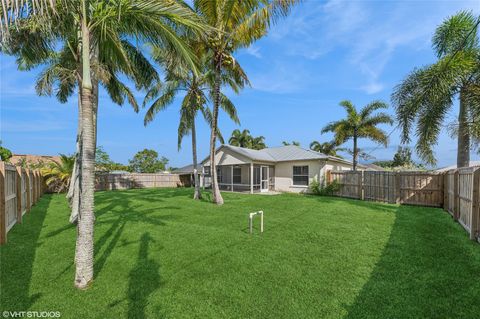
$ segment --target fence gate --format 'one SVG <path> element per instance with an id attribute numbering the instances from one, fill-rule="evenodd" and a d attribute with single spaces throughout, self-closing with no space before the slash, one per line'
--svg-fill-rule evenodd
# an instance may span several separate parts
<path id="1" fill-rule="evenodd" d="M 338 192 L 335 193 L 336 196 L 351 198 L 358 199 L 362 199 L 362 171 L 332 171 L 330 179 L 337 181 L 341 186 Z"/>
<path id="2" fill-rule="evenodd" d="M 17 205 L 16 184 L 17 180 L 16 179 L 16 170 L 15 166 L 9 165 L 5 165 L 5 216 L 7 233 L 15 224 L 17 220 Z"/>
<path id="3" fill-rule="evenodd" d="M 400 172 L 400 200 L 402 204 L 418 205 L 423 206 L 443 207 L 443 175 L 430 172 Z"/>
<path id="4" fill-rule="evenodd" d="M 386 171 L 364 171 L 364 199 L 367 200 L 378 201 L 390 203 L 395 203 L 396 199 L 395 192 L 396 189 L 395 184 L 395 173 Z"/>

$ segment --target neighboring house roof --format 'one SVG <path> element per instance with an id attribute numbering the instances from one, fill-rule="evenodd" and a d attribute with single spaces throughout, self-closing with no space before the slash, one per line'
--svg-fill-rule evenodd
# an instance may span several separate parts
<path id="1" fill-rule="evenodd" d="M 450 170 L 458 168 L 456 164 L 445 167 L 441 168 L 440 168 L 435 171 L 440 172 L 445 172 Z M 476 166 L 480 166 L 480 161 L 470 161 L 469 167 Z"/>
<path id="2" fill-rule="evenodd" d="M 172 173 L 181 175 L 184 174 L 193 174 L 194 168 L 193 164 L 191 164 L 180 168 L 178 168 L 172 171 Z M 202 169 L 202 165 L 198 164 L 197 167 L 198 172 L 201 172 Z"/>
<path id="3" fill-rule="evenodd" d="M 50 162 L 54 161 L 58 163 L 62 162 L 61 161 L 61 157 L 59 156 L 38 155 L 28 154 L 13 154 L 11 158 L 9 159 L 10 163 L 11 163 L 15 165 L 19 164 L 24 158 L 28 163 L 36 164 L 40 162 Z"/>
<path id="4" fill-rule="evenodd" d="M 372 163 L 368 164 L 363 166 L 367 167 L 366 168 L 366 170 L 377 171 L 386 171 L 385 168 L 382 167 L 374 164 Z"/>
<path id="5" fill-rule="evenodd" d="M 288 145 L 279 147 L 267 148 L 260 150 L 256 150 L 234 146 L 224 144 L 217 149 L 217 152 L 222 149 L 228 149 L 253 161 L 272 162 L 297 161 L 304 160 L 329 160 L 351 164 L 351 162 L 347 160 L 338 157 L 325 155 L 325 154 L 311 150 L 304 149 L 295 145 Z M 205 162 L 210 158 L 208 157 L 202 162 Z M 366 166 L 360 165 L 358 166 L 363 168 Z"/>

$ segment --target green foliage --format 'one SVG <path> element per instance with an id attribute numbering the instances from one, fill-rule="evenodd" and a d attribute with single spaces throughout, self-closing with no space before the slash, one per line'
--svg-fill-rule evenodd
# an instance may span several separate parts
<path id="1" fill-rule="evenodd" d="M 336 156 L 334 157 L 344 158 L 337 153 L 337 152 L 342 151 L 346 151 L 346 149 L 345 148 L 341 148 L 336 145 L 335 141 L 325 142 L 321 143 L 318 141 L 313 141 L 310 145 L 310 149 L 317 152 L 330 156 Z"/>
<path id="2" fill-rule="evenodd" d="M 316 195 L 325 196 L 329 196 L 333 195 L 341 189 L 341 183 L 340 185 L 336 179 L 324 186 L 323 188 L 320 183 L 316 180 L 312 181 L 310 184 L 309 188 L 311 192 L 312 193 Z"/>
<path id="3" fill-rule="evenodd" d="M 282 141 L 282 144 L 285 146 L 292 145 L 296 146 L 300 146 L 300 142 L 296 141 L 289 142 L 287 141 Z"/>
<path id="4" fill-rule="evenodd" d="M 73 171 L 73 167 L 75 162 L 75 155 L 70 155 L 60 154 L 60 162 L 52 161 L 46 164 L 44 164 L 40 171 L 42 175 L 45 179 L 46 184 L 49 188 L 50 191 L 59 193 L 60 192 L 64 192 L 68 189 L 72 175 Z"/>
<path id="5" fill-rule="evenodd" d="M 394 155 L 392 163 L 392 166 L 396 167 L 397 166 L 404 166 L 411 165 L 413 162 L 412 157 L 411 159 L 412 154 L 411 150 L 409 147 L 405 147 L 399 146 L 396 153 Z"/>
<path id="6" fill-rule="evenodd" d="M 143 173 L 155 173 L 160 171 L 164 171 L 168 162 L 168 159 L 164 157 L 158 158 L 158 154 L 155 150 L 145 149 L 144 150 L 137 152 L 131 160 L 129 160 L 129 167 L 132 172 Z"/>
<path id="7" fill-rule="evenodd" d="M 258 150 L 266 148 L 265 140 L 264 142 L 265 137 L 263 136 L 254 137 L 251 135 L 249 130 L 245 129 L 241 132 L 239 129 L 235 129 L 232 133 L 229 142 L 230 145 L 235 146 Z"/>
<path id="8" fill-rule="evenodd" d="M 405 147 L 399 146 L 396 153 L 394 155 L 393 160 L 376 161 L 372 163 L 389 170 L 423 170 L 426 168 L 421 164 L 417 163 L 413 161 L 411 157 L 412 155 L 411 149 L 409 147 Z"/>
<path id="9" fill-rule="evenodd" d="M 8 149 L 2 146 L 2 142 L 0 139 L 0 159 L 3 161 L 8 161 L 12 156 L 12 152 Z"/>

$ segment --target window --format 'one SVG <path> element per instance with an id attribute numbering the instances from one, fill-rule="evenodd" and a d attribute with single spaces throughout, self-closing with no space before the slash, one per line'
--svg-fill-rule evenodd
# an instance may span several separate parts
<path id="1" fill-rule="evenodd" d="M 308 186 L 309 182 L 309 167 L 307 166 L 293 166 L 293 185 L 298 186 Z"/>
<path id="2" fill-rule="evenodd" d="M 241 167 L 234 167 L 233 170 L 233 183 L 236 184 L 241 184 Z"/>
<path id="3" fill-rule="evenodd" d="M 208 176 L 210 175 L 210 166 L 205 166 L 204 169 L 204 174 Z"/>
<path id="4" fill-rule="evenodd" d="M 222 183 L 223 181 L 222 171 L 221 167 L 217 167 L 217 179 L 218 183 Z"/>

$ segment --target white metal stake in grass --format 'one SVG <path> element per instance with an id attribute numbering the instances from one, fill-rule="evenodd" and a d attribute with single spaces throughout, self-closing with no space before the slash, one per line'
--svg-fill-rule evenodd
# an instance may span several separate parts
<path id="1" fill-rule="evenodd" d="M 249 214 L 249 230 L 251 235 L 253 232 L 253 217 L 257 215 L 260 215 L 260 232 L 263 233 L 264 227 L 264 220 L 263 215 L 264 217 L 263 211 L 257 211 L 259 212 L 254 212 Z"/>

